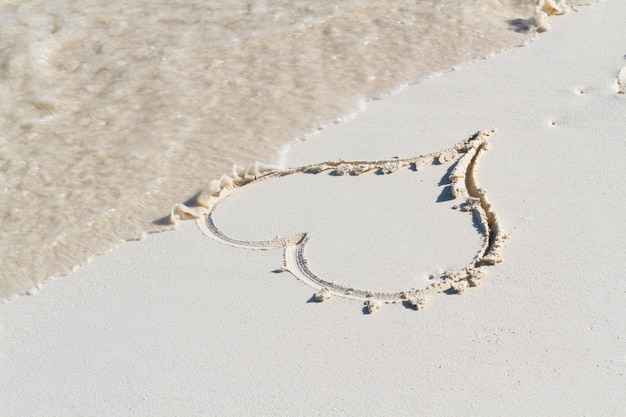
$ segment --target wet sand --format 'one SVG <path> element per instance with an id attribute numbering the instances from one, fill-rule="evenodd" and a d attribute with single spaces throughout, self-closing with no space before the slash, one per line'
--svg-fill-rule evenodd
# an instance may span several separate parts
<path id="1" fill-rule="evenodd" d="M 128 0 L 121 4 L 98 0 L 4 0 L 0 6 L 0 54 L 2 58 L 0 92 L 0 182 L 4 184 L 0 198 L 0 300 L 66 274 L 125 241 L 141 238 L 147 233 L 167 230 L 167 222 L 160 221 L 175 202 L 191 198 L 234 163 L 247 163 L 258 160 L 279 164 L 291 141 L 351 116 L 372 96 L 381 97 L 427 75 L 522 43 L 531 36 L 510 26 L 509 20 L 533 17 L 532 0 L 485 1 L 420 0 L 409 4 L 401 0 L 381 2 L 295 0 L 287 2 L 228 0 L 188 0 L 174 3 L 162 0 Z"/>

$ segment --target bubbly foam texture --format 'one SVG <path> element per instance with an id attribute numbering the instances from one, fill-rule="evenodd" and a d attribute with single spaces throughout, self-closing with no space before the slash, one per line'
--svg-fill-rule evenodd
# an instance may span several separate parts
<path id="1" fill-rule="evenodd" d="M 276 150 L 293 140 L 360 110 L 366 98 L 381 97 L 438 71 L 485 56 L 496 50 L 520 44 L 530 35 L 510 29 L 508 20 L 533 17 L 536 3 L 522 0 L 447 0 L 364 2 L 353 0 L 338 2 L 303 0 L 288 2 L 262 2 L 189 0 L 184 2 L 133 0 L 121 3 L 98 0 L 3 1 L 0 9 L 0 180 L 2 184 L 0 242 L 0 298 L 32 288 L 50 277 L 66 273 L 96 254 L 104 253 L 120 242 L 170 227 L 154 221 L 165 217 L 172 203 L 190 198 L 235 162 L 262 160 L 281 162 Z"/>

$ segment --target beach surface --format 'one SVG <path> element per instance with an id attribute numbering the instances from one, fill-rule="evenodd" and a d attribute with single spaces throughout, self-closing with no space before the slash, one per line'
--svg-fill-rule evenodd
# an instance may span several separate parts
<path id="1" fill-rule="evenodd" d="M 357 114 L 370 97 L 383 97 L 431 74 L 526 42 L 532 35 L 523 29 L 535 14 L 534 0 L 420 0 L 413 2 L 390 0 L 384 2 L 297 0 L 287 2 L 234 0 L 128 0 L 122 3 L 98 0 L 4 0 L 0 2 L 0 97 L 0 233 L 0 301 L 65 275 L 128 240 L 137 240 L 147 233 L 164 232 L 170 227 L 164 215 L 175 202 L 187 200 L 234 164 L 259 160 L 280 165 L 291 142 Z"/>
<path id="2" fill-rule="evenodd" d="M 626 150 L 626 45 L 626 3 L 608 0 L 552 19 L 554 30 L 541 34 L 537 41 L 430 79 L 383 100 L 371 102 L 361 114 L 290 148 L 286 166 L 327 165 L 327 170 L 278 176 L 236 188 L 214 208 L 211 218 L 218 233 L 210 236 L 192 220 L 179 222 L 177 230 L 148 236 L 97 258 L 73 274 L 0 306 L 0 400 L 3 415 L 127 416 L 150 415 L 434 415 L 599 416 L 620 415 L 626 407 L 626 252 L 626 190 L 623 186 Z M 289 267 L 289 250 L 299 245 L 274 239 L 306 233 L 306 268 Z M 434 154 L 393 171 L 381 164 L 356 176 L 358 166 L 374 161 L 399 161 Z M 490 131 L 477 153 L 465 145 L 455 152 L 442 152 L 482 131 Z M 496 215 L 502 235 L 492 235 L 493 221 L 484 225 L 472 203 Z M 480 279 L 460 278 L 452 272 L 467 271 L 468 265 L 481 269 Z M 498 260 L 480 262 L 496 241 Z M 483 191 L 456 194 L 455 183 Z M 420 301 L 413 304 L 401 296 L 410 291 Z M 465 155 L 473 156 L 458 183 Z M 259 242 L 278 242 L 282 244 L 258 250 Z M 371 295 L 358 296 L 341 289 L 360 289 Z M 322 282 L 297 275 L 312 271 Z M 399 294 L 400 300 L 382 297 L 383 293 Z M 331 281 L 340 289 L 323 291 Z"/>

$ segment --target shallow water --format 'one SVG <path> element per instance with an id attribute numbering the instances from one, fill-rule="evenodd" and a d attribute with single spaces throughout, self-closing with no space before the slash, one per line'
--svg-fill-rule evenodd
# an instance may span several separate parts
<path id="1" fill-rule="evenodd" d="M 0 1 L 0 181 L 3 185 L 0 200 L 0 298 L 23 291 L 52 277 L 62 275 L 97 254 L 106 252 L 122 241 L 169 227 L 158 223 L 176 202 L 187 200 L 235 163 L 246 164 L 256 159 L 278 163 L 285 145 L 357 111 L 368 99 L 394 91 L 400 85 L 416 82 L 427 75 L 523 42 L 530 35 L 516 32 L 507 21 L 532 16 L 534 8 L 532 0 L 332 1 L 223 1 L 185 0 L 181 2 L 136 0 L 114 3 L 103 0 Z"/>

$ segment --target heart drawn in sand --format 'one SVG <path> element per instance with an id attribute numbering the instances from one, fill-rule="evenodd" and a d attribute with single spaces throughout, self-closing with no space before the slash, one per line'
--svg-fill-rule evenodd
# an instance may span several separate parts
<path id="1" fill-rule="evenodd" d="M 232 177 L 225 175 L 209 184 L 208 188 L 198 196 L 197 201 L 200 207 L 190 208 L 182 204 L 174 205 L 170 219 L 196 218 L 201 230 L 208 236 L 231 246 L 253 249 L 284 249 L 284 265 L 276 272 L 288 272 L 316 290 L 314 299 L 320 302 L 325 301 L 335 296 L 359 300 L 364 302 L 364 312 L 371 313 L 388 303 L 401 303 L 416 310 L 424 308 L 429 297 L 444 292 L 463 293 L 467 288 L 477 286 L 485 276 L 485 268 L 502 262 L 501 250 L 503 241 L 507 238 L 492 206 L 486 199 L 486 191 L 477 186 L 474 175 L 477 160 L 487 148 L 487 140 L 495 131 L 480 131 L 448 148 L 441 151 L 405 159 L 394 159 L 371 161 L 332 161 L 283 169 L 279 169 L 257 162 L 245 168 L 234 166 Z M 309 238 L 306 232 L 262 241 L 248 241 L 233 239 L 223 233 L 214 222 L 212 214 L 214 209 L 236 190 L 255 182 L 301 173 L 312 173 L 331 172 L 336 176 L 355 175 L 377 170 L 379 174 L 391 174 L 404 168 L 422 169 L 427 166 L 451 163 L 457 161 L 448 176 L 452 197 L 461 201 L 456 207 L 461 211 L 473 213 L 478 220 L 482 236 L 482 248 L 469 264 L 460 270 L 444 272 L 429 285 L 422 288 L 413 288 L 395 292 L 371 291 L 333 282 L 319 276 L 309 268 L 305 252 Z"/>

